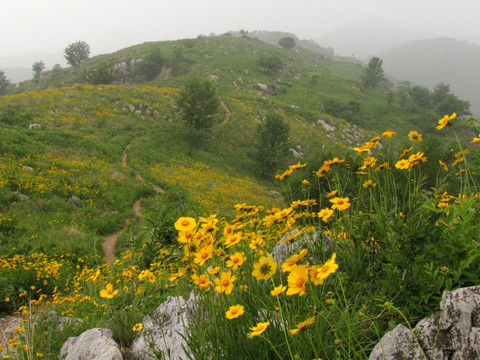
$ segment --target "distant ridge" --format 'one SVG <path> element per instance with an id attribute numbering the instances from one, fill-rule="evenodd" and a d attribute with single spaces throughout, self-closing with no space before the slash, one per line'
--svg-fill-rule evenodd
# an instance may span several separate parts
<path id="1" fill-rule="evenodd" d="M 432 87 L 441 82 L 449 84 L 452 91 L 462 99 L 470 101 L 471 105 L 471 110 L 474 115 L 480 115 L 480 46 L 475 44 L 450 38 L 435 38 L 433 39 L 410 41 L 378 54 L 383 60 L 384 69 L 387 73 L 399 79 L 412 81 L 419 85 Z"/>

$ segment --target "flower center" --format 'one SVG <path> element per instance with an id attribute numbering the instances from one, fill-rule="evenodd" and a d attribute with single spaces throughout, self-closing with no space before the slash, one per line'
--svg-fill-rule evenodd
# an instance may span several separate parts
<path id="1" fill-rule="evenodd" d="M 298 278 L 296 281 L 297 288 L 298 287 L 303 287 L 303 286 L 305 282 L 306 281 L 302 278 Z"/>
<path id="2" fill-rule="evenodd" d="M 227 287 L 230 283 L 231 282 L 227 279 L 223 279 L 225 280 L 222 280 L 222 285 L 223 287 Z"/>

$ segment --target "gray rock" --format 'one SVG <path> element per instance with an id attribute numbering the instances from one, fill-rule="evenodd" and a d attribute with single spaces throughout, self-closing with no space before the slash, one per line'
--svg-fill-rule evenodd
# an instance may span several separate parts
<path id="1" fill-rule="evenodd" d="M 80 198 L 79 198 L 76 196 L 72 195 L 67 201 L 67 202 L 76 206 L 76 207 L 80 207 L 81 206 L 81 202 Z"/>
<path id="2" fill-rule="evenodd" d="M 446 359 L 452 360 L 469 359 L 480 359 L 480 329 L 479 325 L 480 303 L 480 285 L 466 288 L 461 288 L 454 291 L 444 291 L 440 305 L 441 312 L 435 314 L 428 318 L 421 320 L 412 331 L 399 324 L 395 329 L 383 336 L 370 355 L 369 360 L 387 359 L 391 360 L 402 359 L 429 359 L 441 360 Z"/>
<path id="3" fill-rule="evenodd" d="M 188 349 L 185 339 L 186 335 L 186 329 L 190 321 L 191 316 L 195 314 L 198 306 L 198 299 L 192 291 L 187 302 L 182 296 L 176 297 L 167 297 L 166 301 L 158 307 L 152 316 L 145 316 L 143 320 L 143 329 L 139 338 L 134 341 L 132 348 L 132 353 L 141 360 L 151 360 L 156 359 L 150 344 L 154 342 L 156 351 L 161 351 L 167 360 L 184 360 L 192 356 L 185 353 L 184 349 Z"/>
<path id="4" fill-rule="evenodd" d="M 83 322 L 83 320 L 79 318 L 58 316 L 57 312 L 55 311 L 50 311 L 46 316 L 44 320 L 45 322 L 49 323 L 59 330 L 63 331 L 65 326 L 74 325 L 81 325 Z"/>
<path id="5" fill-rule="evenodd" d="M 29 197 L 26 195 L 19 193 L 17 195 L 20 201 L 25 201 L 29 200 Z"/>
<path id="6" fill-rule="evenodd" d="M 42 125 L 41 127 L 41 124 L 35 123 L 31 123 L 33 124 L 29 124 L 28 128 L 31 129 L 41 129 Z"/>
<path id="7" fill-rule="evenodd" d="M 302 249 L 306 248 L 310 250 L 316 250 L 320 245 L 320 241 L 324 240 L 323 243 L 324 251 L 330 249 L 332 245 L 332 242 L 331 238 L 317 231 L 312 232 L 314 233 L 300 235 L 294 239 L 288 242 L 282 242 L 280 241 L 277 243 L 272 251 L 272 255 L 275 261 L 280 265 L 288 258 L 294 254 L 298 254 Z M 281 240 L 287 239 L 290 235 L 294 235 L 300 231 L 299 229 L 296 229 L 284 235 Z"/>
<path id="8" fill-rule="evenodd" d="M 60 358 L 64 360 L 123 360 L 123 358 L 118 345 L 113 339 L 113 333 L 110 329 L 94 328 L 83 333 L 77 337 L 70 337 L 64 344 L 60 352 Z"/>

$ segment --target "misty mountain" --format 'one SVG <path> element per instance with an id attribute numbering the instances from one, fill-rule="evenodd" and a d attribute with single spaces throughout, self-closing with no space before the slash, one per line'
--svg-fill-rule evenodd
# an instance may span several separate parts
<path id="1" fill-rule="evenodd" d="M 434 39 L 411 41 L 397 46 L 389 50 L 377 54 L 383 61 L 383 66 L 386 73 L 399 79 L 411 81 L 417 84 L 432 88 L 440 82 L 450 84 L 450 90 L 461 99 L 470 101 L 472 114 L 480 115 L 480 46 L 475 44 L 448 38 L 434 38 Z"/>
<path id="2" fill-rule="evenodd" d="M 0 69 L 4 71 L 8 79 L 14 83 L 16 83 L 33 78 L 32 65 L 38 61 L 43 61 L 46 66 L 46 70 L 50 70 L 55 64 L 59 64 L 62 66 L 66 66 L 66 62 L 62 53 L 40 53 L 31 53 L 19 56 L 7 57 L 0 57 Z"/>
<path id="3" fill-rule="evenodd" d="M 400 27 L 379 19 L 374 19 L 370 20 L 365 20 L 348 25 L 338 29 L 316 40 L 321 46 L 328 47 L 332 47 L 337 55 L 350 56 L 354 56 L 358 58 L 364 58 L 377 55 L 381 52 L 405 42 L 413 40 L 426 39 L 438 36 L 437 35 L 423 31 L 416 30 Z"/>

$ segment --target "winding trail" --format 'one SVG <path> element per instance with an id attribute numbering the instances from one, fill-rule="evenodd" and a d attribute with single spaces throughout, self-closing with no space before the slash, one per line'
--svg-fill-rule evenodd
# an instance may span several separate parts
<path id="1" fill-rule="evenodd" d="M 232 92 L 235 92 L 241 89 L 239 88 L 236 81 L 233 81 L 233 85 L 235 86 L 235 90 Z"/>
<path id="2" fill-rule="evenodd" d="M 119 230 L 109 236 L 103 237 L 102 248 L 105 256 L 109 264 L 113 264 L 115 260 L 115 246 L 118 239 L 125 231 L 129 222 L 137 217 L 140 218 L 143 216 L 142 212 L 142 208 L 140 203 L 142 199 L 136 199 L 132 207 L 134 212 L 134 216 L 126 220 L 124 226 Z M 125 167 L 127 166 L 127 151 L 131 145 L 129 143 L 125 148 L 122 154 L 122 166 Z M 155 185 L 153 185 L 154 190 L 158 193 L 165 193 L 165 190 Z M 137 172 L 136 177 L 137 181 L 144 181 L 143 177 Z"/>
<path id="3" fill-rule="evenodd" d="M 231 115 L 231 112 L 223 100 L 220 101 L 221 106 L 225 109 L 226 113 L 225 118 L 222 122 L 221 125 L 226 124 Z"/>

